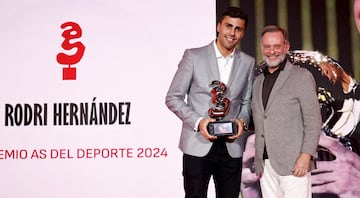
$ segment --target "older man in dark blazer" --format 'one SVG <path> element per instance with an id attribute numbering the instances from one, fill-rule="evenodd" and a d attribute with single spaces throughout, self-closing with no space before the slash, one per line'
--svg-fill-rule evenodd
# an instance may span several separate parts
<path id="1" fill-rule="evenodd" d="M 206 198 L 209 181 L 212 175 L 215 183 L 216 193 L 217 197 L 230 198 L 239 198 L 241 171 L 241 160 L 245 138 L 241 135 L 243 132 L 243 127 L 249 122 L 250 116 L 250 108 L 252 90 L 253 70 L 255 63 L 254 58 L 246 54 L 235 48 L 244 35 L 247 23 L 247 15 L 238 8 L 231 7 L 223 13 L 222 17 L 217 25 L 217 30 L 218 34 L 217 39 L 204 47 L 189 49 L 186 50 L 176 72 L 166 97 L 166 104 L 170 110 L 174 112 L 183 122 L 179 147 L 183 152 L 183 167 L 184 185 L 186 197 Z M 208 116 L 208 110 L 213 107 L 211 103 L 212 97 L 210 83 L 214 81 L 220 81 L 225 84 L 227 88 L 224 97 L 230 100 L 230 107 L 227 114 L 223 119 L 226 120 L 233 120 L 237 123 L 238 129 L 235 134 L 224 138 L 210 135 L 207 129 L 208 122 L 216 121 Z"/>
<path id="2" fill-rule="evenodd" d="M 293 65 L 286 60 L 286 55 L 290 47 L 287 37 L 287 32 L 283 29 L 277 26 L 266 26 L 261 35 L 261 47 L 266 67 L 265 71 L 254 80 L 253 88 L 252 109 L 256 136 L 255 141 L 255 168 L 256 174 L 260 176 L 260 183 L 263 196 L 267 198 L 294 197 L 311 197 L 311 182 L 310 178 L 311 162 L 311 156 L 315 157 L 319 139 L 321 126 L 321 117 L 319 105 L 317 98 L 315 82 L 310 72 L 305 69 Z"/>

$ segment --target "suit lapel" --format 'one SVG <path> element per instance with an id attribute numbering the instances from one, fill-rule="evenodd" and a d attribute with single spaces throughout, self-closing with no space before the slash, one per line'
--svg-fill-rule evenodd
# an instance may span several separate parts
<path id="1" fill-rule="evenodd" d="M 231 71 L 228 83 L 228 85 L 226 86 L 230 87 L 234 80 L 237 75 L 236 74 L 241 71 L 239 71 L 241 68 L 240 64 L 241 60 L 241 57 L 240 52 L 237 48 L 236 50 L 235 48 L 234 57 L 232 68 L 232 71 Z M 241 73 L 240 75 L 237 76 L 242 77 Z"/>
<path id="2" fill-rule="evenodd" d="M 291 64 L 287 61 L 286 65 L 285 66 L 283 71 L 281 71 L 273 87 L 269 96 L 267 105 L 266 110 L 269 109 L 272 103 L 276 97 L 277 97 L 280 90 L 283 86 L 288 78 L 290 74 L 290 71 L 292 68 Z"/>
<path id="3" fill-rule="evenodd" d="M 220 75 L 218 67 L 217 59 L 216 54 L 214 49 L 214 45 L 212 41 L 208 46 L 207 48 L 208 58 L 207 56 L 209 70 L 210 72 L 210 78 L 212 75 L 213 79 L 210 79 L 211 81 L 216 80 L 220 80 Z M 210 81 L 209 84 L 211 83 Z"/>
<path id="4" fill-rule="evenodd" d="M 261 112 L 264 112 L 264 108 L 262 98 L 263 86 L 264 80 L 264 76 L 265 75 L 261 74 L 255 78 L 259 78 L 258 79 L 255 83 L 258 83 L 254 85 L 253 95 L 260 96 L 255 98 L 255 103 L 257 107 L 259 107 L 260 110 L 261 108 Z"/>

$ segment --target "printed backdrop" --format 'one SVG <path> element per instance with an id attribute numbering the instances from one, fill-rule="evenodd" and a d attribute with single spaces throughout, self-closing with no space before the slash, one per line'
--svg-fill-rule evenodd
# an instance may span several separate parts
<path id="1" fill-rule="evenodd" d="M 38 198 L 91 197 L 183 197 L 181 169 L 181 159 L 182 155 L 177 146 L 180 133 L 180 120 L 166 108 L 164 102 L 167 89 L 185 48 L 201 46 L 209 43 L 215 36 L 215 2 L 206 0 L 193 1 L 189 0 L 175 1 L 160 0 L 144 1 L 122 0 L 118 1 L 108 0 L 47 1 L 43 0 L 0 0 L 0 56 L 1 64 L 0 81 L 0 175 L 1 197 L 8 198 L 34 197 Z"/>

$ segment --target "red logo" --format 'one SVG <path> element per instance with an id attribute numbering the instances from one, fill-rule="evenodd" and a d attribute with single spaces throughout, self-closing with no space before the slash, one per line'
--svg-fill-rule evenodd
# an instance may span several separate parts
<path id="1" fill-rule="evenodd" d="M 67 65 L 68 67 L 63 68 L 63 80 L 76 80 L 76 67 L 72 67 L 72 66 L 80 61 L 84 53 L 85 49 L 85 47 L 81 42 L 77 41 L 75 42 L 70 40 L 80 38 L 82 35 L 82 31 L 80 27 L 77 23 L 73 22 L 66 22 L 61 25 L 61 29 L 65 29 L 63 33 L 62 34 L 62 38 L 63 36 L 64 40 L 61 46 L 65 50 L 71 50 L 75 48 L 76 48 L 76 52 L 74 54 L 70 55 L 63 53 L 58 53 L 56 59 L 57 57 L 57 62 L 60 64 Z"/>

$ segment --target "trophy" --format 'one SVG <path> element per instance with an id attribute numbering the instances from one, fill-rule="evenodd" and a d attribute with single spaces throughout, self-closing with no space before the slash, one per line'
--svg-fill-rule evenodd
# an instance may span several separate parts
<path id="1" fill-rule="evenodd" d="M 226 85 L 220 81 L 215 80 L 211 82 L 210 87 L 214 87 L 211 90 L 211 96 L 212 94 L 211 102 L 214 106 L 209 109 L 208 111 L 208 115 L 212 118 L 216 119 L 216 121 L 214 122 L 210 122 L 207 127 L 208 130 L 211 135 L 218 136 L 227 136 L 236 135 L 237 133 L 237 124 L 231 121 L 224 121 L 223 119 L 227 114 L 229 110 L 230 104 L 230 100 L 224 96 L 227 89 Z"/>

